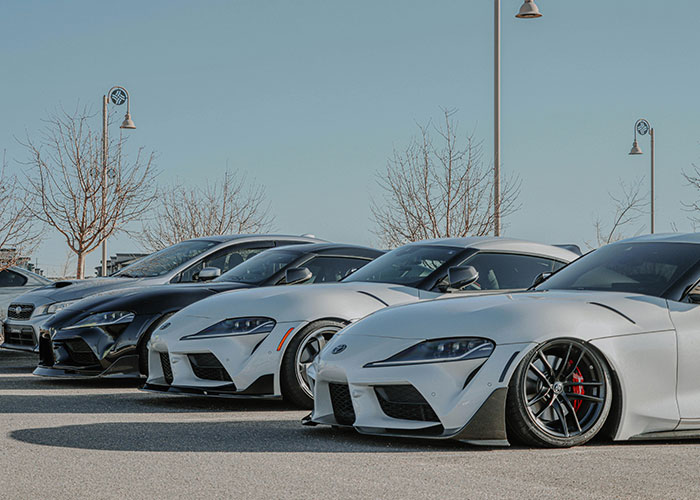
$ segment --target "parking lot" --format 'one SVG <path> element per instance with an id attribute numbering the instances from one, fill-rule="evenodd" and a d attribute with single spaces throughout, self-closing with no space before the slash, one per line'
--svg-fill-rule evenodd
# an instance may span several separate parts
<path id="1" fill-rule="evenodd" d="M 369 438 L 350 432 L 303 427 L 298 423 L 305 413 L 275 401 L 252 401 L 170 397 L 141 393 L 134 382 L 47 380 L 30 375 L 35 359 L 32 355 L 0 351 L 0 498 L 102 498 L 120 496 L 126 498 L 225 498 L 446 498 L 545 497 L 556 498 L 700 498 L 700 442 L 596 444 L 570 450 L 488 449 L 449 443 Z"/>

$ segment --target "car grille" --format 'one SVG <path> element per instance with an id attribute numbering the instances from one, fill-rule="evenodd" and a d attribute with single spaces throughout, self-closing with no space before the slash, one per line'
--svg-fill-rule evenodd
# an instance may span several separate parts
<path id="1" fill-rule="evenodd" d="M 389 386 L 375 386 L 375 392 L 382 409 L 387 416 L 398 419 L 420 421 L 435 422 L 439 422 L 439 419 L 432 408 L 414 386 L 410 385 L 391 385 Z"/>
<path id="2" fill-rule="evenodd" d="M 75 366 L 90 366 L 99 365 L 99 360 L 86 342 L 81 339 L 72 339 L 59 342 L 64 345 L 70 357 L 70 363 Z"/>
<path id="3" fill-rule="evenodd" d="M 167 352 L 160 352 L 160 357 L 163 375 L 165 380 L 168 385 L 171 385 L 173 381 L 173 375 L 170 362 L 169 353 Z"/>
<path id="4" fill-rule="evenodd" d="M 8 308 L 7 315 L 8 319 L 27 320 L 30 318 L 34 310 L 34 305 L 30 304 L 11 304 Z"/>
<path id="5" fill-rule="evenodd" d="M 329 389 L 334 416 L 339 425 L 353 425 L 356 418 L 350 394 L 348 385 L 338 384 L 329 383 Z"/>
<path id="6" fill-rule="evenodd" d="M 190 354 L 188 356 L 194 375 L 200 379 L 231 382 L 232 381 L 228 373 L 218 359 L 212 353 L 205 353 L 201 354 Z"/>
<path id="7" fill-rule="evenodd" d="M 31 327 L 16 327 L 5 324 L 3 329 L 4 341 L 6 344 L 18 346 L 22 346 L 35 347 L 36 345 L 33 328 Z"/>

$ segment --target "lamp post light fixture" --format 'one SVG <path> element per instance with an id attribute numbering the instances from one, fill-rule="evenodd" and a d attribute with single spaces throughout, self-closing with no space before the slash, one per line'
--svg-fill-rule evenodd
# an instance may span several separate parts
<path id="1" fill-rule="evenodd" d="M 501 0 L 494 0 L 494 115 L 494 228 L 494 236 L 500 236 L 501 223 L 501 215 L 500 211 L 501 199 L 500 170 L 500 131 L 501 79 L 500 75 L 501 63 Z M 532 19 L 542 17 L 537 6 L 533 0 L 525 0 L 515 17 L 522 19 Z"/>
<path id="2" fill-rule="evenodd" d="M 127 107 L 124 120 L 120 126 L 121 129 L 134 129 L 136 128 L 130 114 L 130 99 L 128 91 L 124 87 L 118 86 L 113 86 L 103 98 L 103 123 L 102 146 L 102 224 L 104 224 L 108 165 L 108 113 L 107 111 L 108 99 L 115 105 L 119 106 L 126 103 Z M 106 238 L 103 231 L 101 277 L 106 276 L 107 270 L 107 259 Z"/>
<path id="3" fill-rule="evenodd" d="M 650 224 L 650 233 L 655 233 L 655 145 L 654 130 L 646 119 L 640 119 L 635 122 L 634 131 L 634 139 L 632 148 L 630 151 L 629 155 L 642 155 L 643 152 L 638 143 L 637 135 L 645 135 L 649 132 L 651 147 L 651 164 L 650 209 L 651 213 Z"/>

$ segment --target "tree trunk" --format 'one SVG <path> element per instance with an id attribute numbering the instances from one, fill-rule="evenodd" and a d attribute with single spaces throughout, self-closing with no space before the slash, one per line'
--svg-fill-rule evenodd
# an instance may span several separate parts
<path id="1" fill-rule="evenodd" d="M 83 279 L 84 277 L 84 265 L 85 253 L 81 252 L 77 254 L 77 266 L 76 275 L 77 279 Z"/>

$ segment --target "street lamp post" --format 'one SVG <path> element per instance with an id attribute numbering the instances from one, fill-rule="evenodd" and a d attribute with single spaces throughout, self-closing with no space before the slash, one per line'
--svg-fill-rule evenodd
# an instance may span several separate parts
<path id="1" fill-rule="evenodd" d="M 501 39 L 501 0 L 494 0 L 494 11 L 494 236 L 500 236 L 500 220 L 501 216 L 500 211 L 501 197 L 500 174 L 500 129 L 501 79 L 500 75 L 501 59 L 501 51 L 500 47 Z M 533 0 L 525 0 L 516 16 L 517 18 L 526 19 L 538 18 L 542 16 Z"/>
<path id="2" fill-rule="evenodd" d="M 638 144 L 637 135 L 643 135 L 650 134 L 651 152 L 651 166 L 650 207 L 651 211 L 650 226 L 650 233 L 655 233 L 655 145 L 654 130 L 646 119 L 640 119 L 636 121 L 634 128 L 634 139 L 632 148 L 629 154 L 632 155 L 639 155 L 644 154 Z"/>
<path id="3" fill-rule="evenodd" d="M 108 97 L 116 105 L 123 105 L 126 101 L 127 107 L 125 118 L 120 127 L 122 129 L 136 129 L 135 125 L 131 118 L 130 111 L 130 98 L 127 90 L 120 86 L 113 86 L 103 98 L 103 123 L 102 146 L 102 209 L 101 218 L 104 225 L 107 181 L 108 149 L 108 111 L 107 113 Z M 106 237 L 103 228 L 102 255 L 102 263 L 101 274 L 103 277 L 107 275 L 107 258 Z"/>

